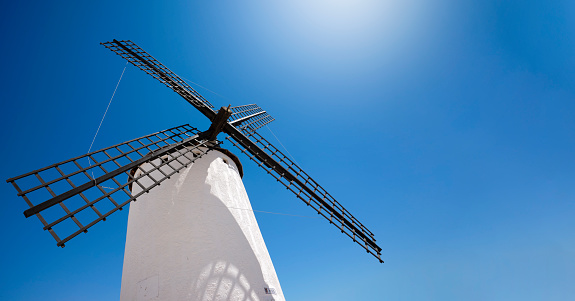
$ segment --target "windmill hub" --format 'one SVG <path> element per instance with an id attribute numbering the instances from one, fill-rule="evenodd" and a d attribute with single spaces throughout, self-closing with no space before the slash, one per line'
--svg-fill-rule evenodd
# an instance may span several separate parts
<path id="1" fill-rule="evenodd" d="M 217 135 L 223 130 L 227 122 L 228 118 L 233 114 L 231 110 L 229 105 L 227 108 L 223 107 L 217 112 L 216 116 L 212 119 L 212 123 L 209 128 L 206 132 L 202 133 L 201 137 L 211 141 L 216 140 Z"/>

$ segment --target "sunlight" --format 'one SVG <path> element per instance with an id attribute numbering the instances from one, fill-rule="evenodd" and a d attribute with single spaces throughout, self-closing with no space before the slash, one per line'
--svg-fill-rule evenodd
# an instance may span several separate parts
<path id="1" fill-rule="evenodd" d="M 414 38 L 414 29 L 419 26 L 422 14 L 426 9 L 420 0 L 393 1 L 392 0 L 295 0 L 278 4 L 275 8 L 276 12 L 270 18 L 275 30 L 275 38 L 281 39 L 292 46 L 289 54 L 332 63 L 337 62 L 355 64 L 359 62 L 366 62 L 384 56 L 390 57 L 399 52 Z"/>
<path id="2" fill-rule="evenodd" d="M 394 30 L 400 29 L 401 17 L 406 2 L 386 0 L 315 0 L 301 1 L 292 1 L 293 17 L 297 18 L 295 23 L 300 33 L 329 44 L 342 46 L 359 42 L 366 39 L 392 35 Z"/>
<path id="3" fill-rule="evenodd" d="M 338 0 L 334 1 L 322 0 L 312 0 L 310 1 L 293 1 L 292 4 L 299 14 L 299 20 L 300 24 L 304 25 L 307 34 L 326 39 L 347 40 L 378 31 L 377 27 L 392 15 L 393 8 L 390 1 L 358 0 Z"/>

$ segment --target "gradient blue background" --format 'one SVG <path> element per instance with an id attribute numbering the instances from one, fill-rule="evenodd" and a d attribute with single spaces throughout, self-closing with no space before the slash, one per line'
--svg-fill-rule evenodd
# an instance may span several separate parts
<path id="1" fill-rule="evenodd" d="M 355 1 L 3 1 L 0 5 L 1 52 L 1 179 L 6 179 L 86 152 L 126 62 L 97 43 L 117 38 L 133 40 L 181 76 L 218 93 L 196 89 L 217 106 L 257 103 L 277 119 L 269 126 L 303 168 L 376 234 L 386 262 L 382 265 L 322 219 L 255 213 L 287 299 L 295 300 L 572 300 L 575 293 L 575 1 L 457 1 L 453 0 Z M 115 300 L 119 297 L 127 212 L 117 213 L 60 249 L 36 218 L 25 219 L 21 212 L 27 208 L 10 184 L 0 185 L 2 246 L 0 260 L 0 300 Z M 129 65 L 95 143 L 94 150 L 187 122 L 203 130 L 209 122 L 176 94 L 134 67 Z M 312 211 L 242 155 L 245 171 L 244 182 L 255 210 L 314 216 Z M 261 132 L 275 142 L 265 127 Z"/>

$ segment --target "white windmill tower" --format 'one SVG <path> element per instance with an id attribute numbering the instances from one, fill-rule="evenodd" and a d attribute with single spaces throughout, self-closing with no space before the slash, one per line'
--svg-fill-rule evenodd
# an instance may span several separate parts
<path id="1" fill-rule="evenodd" d="M 60 246 L 100 221 L 105 221 L 109 215 L 136 200 L 130 207 L 122 281 L 121 300 L 285 300 L 280 284 L 253 213 L 242 182 L 242 166 L 238 158 L 230 152 L 219 147 L 218 134 L 222 132 L 229 135 L 225 138 L 302 200 L 381 262 L 381 249 L 376 243 L 372 233 L 306 173 L 256 131 L 274 119 L 256 105 L 229 107 L 214 111 L 212 105 L 179 77 L 133 42 L 113 40 L 102 44 L 163 83 L 181 96 L 212 121 L 210 128 L 202 133 L 187 124 L 132 140 L 39 169 L 8 180 L 30 207 L 24 213 L 27 218 L 35 214 Z M 94 163 L 86 167 L 81 164 L 89 161 Z"/>

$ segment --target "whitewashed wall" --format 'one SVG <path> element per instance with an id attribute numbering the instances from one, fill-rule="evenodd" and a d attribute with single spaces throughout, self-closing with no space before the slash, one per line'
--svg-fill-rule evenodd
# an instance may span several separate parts
<path id="1" fill-rule="evenodd" d="M 246 192 L 234 162 L 221 152 L 211 151 L 191 165 L 142 196 L 130 205 L 128 227 L 122 279 L 121 301 L 144 300 L 184 300 L 221 301 L 225 300 L 254 301 L 285 300 L 275 271 L 255 218 Z M 141 188 L 134 184 L 134 194 Z M 150 168 L 150 164 L 143 164 L 144 169 Z M 272 289 L 275 293 L 266 292 L 266 288 Z M 154 162 L 159 164 L 159 159 Z"/>

